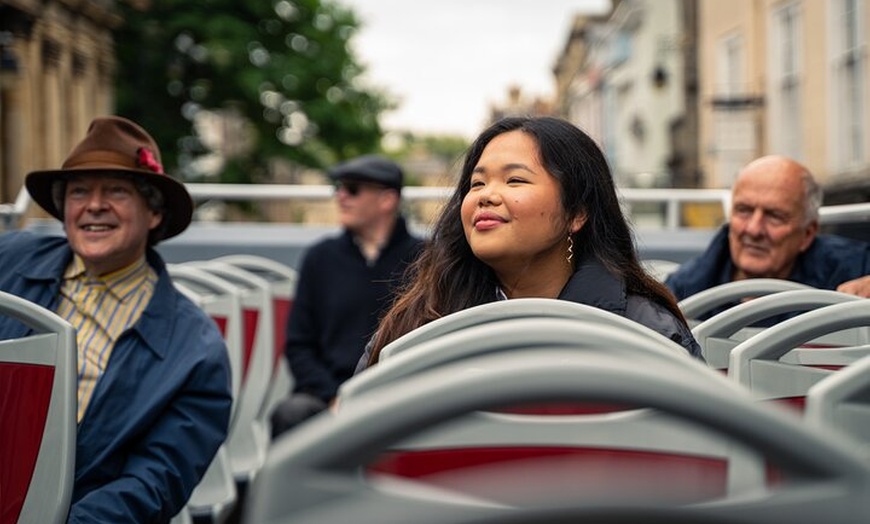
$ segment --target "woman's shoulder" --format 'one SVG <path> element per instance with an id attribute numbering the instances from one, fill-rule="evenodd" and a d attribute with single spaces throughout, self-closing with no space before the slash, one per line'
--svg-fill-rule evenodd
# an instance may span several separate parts
<path id="1" fill-rule="evenodd" d="M 647 297 L 635 294 L 628 294 L 626 306 L 626 317 L 630 319 L 648 326 L 660 332 L 662 329 L 673 328 L 683 323 L 671 313 L 667 308 Z"/>
<path id="2" fill-rule="evenodd" d="M 700 356 L 700 348 L 687 325 L 664 306 L 647 297 L 630 293 L 627 298 L 626 312 L 625 316 L 629 319 L 644 325 L 650 328 L 682 346 L 693 356 Z"/>

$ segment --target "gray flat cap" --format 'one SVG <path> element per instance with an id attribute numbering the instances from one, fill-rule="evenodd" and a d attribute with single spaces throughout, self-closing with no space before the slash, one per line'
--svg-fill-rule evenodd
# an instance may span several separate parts
<path id="1" fill-rule="evenodd" d="M 335 181 L 345 179 L 375 182 L 399 190 L 403 187 L 403 172 L 400 166 L 391 160 L 377 155 L 365 155 L 337 165 L 328 171 L 329 178 Z"/>

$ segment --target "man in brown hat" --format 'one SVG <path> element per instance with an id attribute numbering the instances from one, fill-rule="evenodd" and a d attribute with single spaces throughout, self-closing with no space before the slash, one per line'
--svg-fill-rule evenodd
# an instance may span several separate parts
<path id="1" fill-rule="evenodd" d="M 137 124 L 119 117 L 106 117 L 93 120 L 84 139 L 71 152 L 60 169 L 31 172 L 24 181 L 32 198 L 50 214 L 62 221 L 66 236 L 40 236 L 23 230 L 0 236 L 0 289 L 55 311 L 77 329 L 78 395 L 78 421 L 75 481 L 68 522 L 167 522 L 182 508 L 226 437 L 231 406 L 230 369 L 225 344 L 214 322 L 174 288 L 164 264 L 152 246 L 159 241 L 180 234 L 190 223 L 193 205 L 184 185 L 163 173 L 159 150 L 153 139 Z M 0 319 L 0 340 L 24 336 L 27 328 L 9 319 Z"/>

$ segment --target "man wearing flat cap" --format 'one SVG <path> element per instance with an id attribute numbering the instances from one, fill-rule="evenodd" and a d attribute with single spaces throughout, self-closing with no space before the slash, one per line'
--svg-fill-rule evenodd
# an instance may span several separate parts
<path id="1" fill-rule="evenodd" d="M 386 310 L 407 266 L 419 253 L 423 241 L 409 233 L 400 209 L 403 171 L 394 161 L 375 155 L 366 155 L 335 166 L 327 173 L 336 186 L 335 196 L 343 231 L 341 235 L 321 241 L 308 250 L 301 265 L 294 303 L 286 327 L 285 353 L 295 382 L 292 394 L 278 405 L 272 416 L 272 433 L 276 436 L 323 409 L 333 400 L 340 384 L 351 376 L 367 342 L 374 332 L 381 314 Z"/>
<path id="2" fill-rule="evenodd" d="M 227 434 L 231 406 L 230 367 L 225 344 L 213 320 L 174 288 L 163 262 L 152 246 L 183 231 L 191 221 L 193 203 L 183 184 L 164 174 L 157 145 L 147 132 L 129 120 L 113 116 L 94 119 L 82 141 L 72 150 L 60 169 L 31 172 L 24 182 L 33 200 L 63 224 L 65 236 L 43 236 L 22 230 L 0 236 L 0 288 L 56 312 L 76 328 L 78 376 L 75 483 L 67 522 L 168 522 L 186 503 Z M 7 318 L 0 319 L 0 340 L 26 336 L 28 328 Z"/>

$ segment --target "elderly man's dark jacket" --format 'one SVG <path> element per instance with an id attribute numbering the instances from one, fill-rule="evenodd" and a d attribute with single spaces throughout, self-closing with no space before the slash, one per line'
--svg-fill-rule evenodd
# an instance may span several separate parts
<path id="1" fill-rule="evenodd" d="M 870 244 L 834 235 L 818 235 L 809 248 L 798 256 L 788 280 L 808 285 L 816 288 L 834 290 L 841 283 L 870 274 Z M 711 241 L 704 253 L 684 263 L 666 279 L 666 283 L 679 301 L 696 293 L 731 281 L 734 270 L 728 242 L 728 225 L 721 228 Z M 701 316 L 700 321 L 708 318 L 734 305 L 728 304 Z M 768 320 L 764 325 L 769 325 L 783 319 Z"/>

